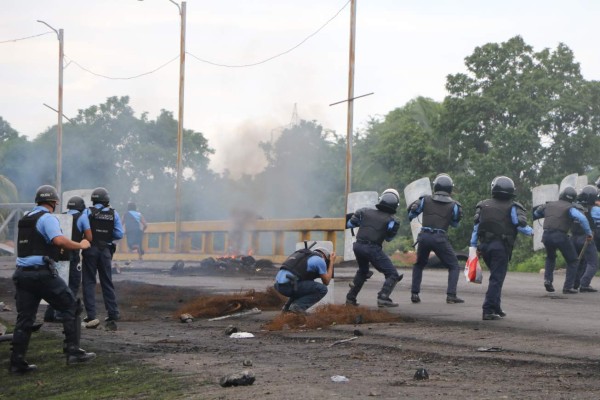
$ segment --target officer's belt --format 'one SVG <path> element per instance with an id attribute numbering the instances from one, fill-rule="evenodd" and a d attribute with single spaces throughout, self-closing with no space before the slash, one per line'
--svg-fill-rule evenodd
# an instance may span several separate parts
<path id="1" fill-rule="evenodd" d="M 379 246 L 381 247 L 381 244 L 371 241 L 363 239 L 357 239 L 356 242 L 362 244 L 367 244 Z"/>
<path id="2" fill-rule="evenodd" d="M 544 232 L 560 232 L 566 234 L 569 232 L 567 231 L 566 231 L 558 229 L 544 229 Z"/>
<path id="3" fill-rule="evenodd" d="M 47 265 L 35 265 L 31 266 L 16 266 L 21 270 L 33 271 L 46 270 L 50 270 L 49 266 Z"/>
<path id="4" fill-rule="evenodd" d="M 423 227 L 421 229 L 422 232 L 434 233 L 438 233 L 445 234 L 446 232 L 445 230 L 437 228 Z"/>

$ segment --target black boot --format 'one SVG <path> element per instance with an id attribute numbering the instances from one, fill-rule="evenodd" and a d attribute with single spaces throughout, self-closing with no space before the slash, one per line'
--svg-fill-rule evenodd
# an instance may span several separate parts
<path id="1" fill-rule="evenodd" d="M 84 350 L 74 345 L 70 344 L 67 347 L 67 354 L 66 356 L 68 365 L 90 361 L 96 358 L 96 354 L 91 352 L 87 352 Z"/>
<path id="2" fill-rule="evenodd" d="M 383 284 L 382 288 L 378 294 L 377 303 L 378 307 L 397 307 L 399 304 L 392 301 L 389 297 L 397 283 L 402 279 L 403 275 L 393 276 L 387 277 Z"/>
<path id="3" fill-rule="evenodd" d="M 350 290 L 346 297 L 346 305 L 357 306 L 360 304 L 357 301 L 357 297 L 365 282 L 373 275 L 373 271 L 368 271 L 365 275 L 359 270 L 355 275 L 353 281 L 349 284 Z"/>
<path id="4" fill-rule="evenodd" d="M 23 374 L 37 370 L 37 365 L 29 364 L 25 359 L 31 334 L 31 331 L 26 331 L 22 329 L 18 329 L 13 332 L 13 336 L 10 359 L 9 370 L 10 373 Z"/>

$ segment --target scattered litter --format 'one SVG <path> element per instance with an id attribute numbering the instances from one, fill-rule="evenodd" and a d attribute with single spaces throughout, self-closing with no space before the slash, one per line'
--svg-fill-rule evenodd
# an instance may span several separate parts
<path id="1" fill-rule="evenodd" d="M 429 379 L 429 375 L 427 370 L 423 368 L 419 368 L 415 373 L 414 377 L 412 378 L 415 380 L 425 380 Z"/>
<path id="2" fill-rule="evenodd" d="M 354 336 L 362 336 L 364 335 L 360 330 L 356 329 L 353 332 Z"/>
<path id="3" fill-rule="evenodd" d="M 235 332 L 230 335 L 230 338 L 252 338 L 255 336 L 251 333 L 247 332 Z"/>
<path id="4" fill-rule="evenodd" d="M 338 383 L 344 383 L 349 382 L 349 379 L 347 377 L 339 375 L 335 375 L 331 377 L 331 381 Z"/>
<path id="5" fill-rule="evenodd" d="M 226 376 L 224 376 L 220 379 L 219 383 L 221 387 L 241 386 L 252 385 L 255 381 L 255 377 L 253 373 L 249 371 L 245 370 L 244 371 Z"/>
<path id="6" fill-rule="evenodd" d="M 228 337 L 229 336 L 234 333 L 238 332 L 238 328 L 235 327 L 231 325 L 230 325 L 226 328 L 225 333 Z"/>
<path id="7" fill-rule="evenodd" d="M 355 336 L 347 339 L 339 340 L 335 342 L 328 346 L 331 347 L 332 347 L 338 344 L 339 344 L 355 340 L 359 337 Z"/>
<path id="8" fill-rule="evenodd" d="M 5 305 L 5 303 L 4 302 L 0 302 L 0 311 L 11 311 L 11 308 L 9 306 Z"/>
<path id="9" fill-rule="evenodd" d="M 253 309 L 236 313 L 228 315 L 212 318 L 208 320 L 210 321 L 214 321 L 221 320 L 229 318 L 238 317 L 247 315 L 258 314 L 262 312 L 261 310 L 257 308 L 253 308 Z"/>
<path id="10" fill-rule="evenodd" d="M 252 360 L 247 359 L 243 361 L 243 366 L 251 366 L 253 365 Z"/>
<path id="11" fill-rule="evenodd" d="M 193 322 L 193 317 L 191 314 L 185 313 L 180 315 L 180 321 L 183 323 L 188 323 Z"/>
<path id="12" fill-rule="evenodd" d="M 492 347 L 479 347 L 477 350 L 477 351 L 482 352 L 499 352 L 503 351 L 503 348 L 501 347 L 494 346 Z"/>

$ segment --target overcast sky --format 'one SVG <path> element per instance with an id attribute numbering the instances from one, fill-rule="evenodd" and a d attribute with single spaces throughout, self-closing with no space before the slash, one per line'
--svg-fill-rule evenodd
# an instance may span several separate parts
<path id="1" fill-rule="evenodd" d="M 295 104 L 299 118 L 317 121 L 327 128 L 346 135 L 346 105 L 328 106 L 347 97 L 350 17 L 350 3 L 345 0 L 187 0 L 187 23 L 184 127 L 203 133 L 216 151 L 211 163 L 212 169 L 253 172 L 264 163 L 256 143 L 269 139 L 291 121 Z M 57 114 L 42 104 L 58 108 L 58 41 L 56 35 L 37 20 L 43 20 L 56 29 L 63 29 L 65 39 L 64 112 L 67 117 L 75 116 L 78 110 L 103 103 L 111 96 L 128 96 L 137 115 L 146 111 L 153 120 L 162 108 L 178 115 L 179 51 L 180 17 L 176 5 L 167 0 L 2 0 L 0 32 L 0 116 L 22 134 L 33 137 L 57 123 Z M 361 129 L 369 118 L 384 115 L 419 95 L 441 101 L 446 94 L 444 86 L 447 75 L 464 71 L 464 59 L 478 46 L 491 42 L 503 42 L 519 34 L 537 51 L 556 47 L 560 41 L 572 49 L 586 79 L 600 80 L 600 64 L 597 41 L 600 36 L 600 1 L 518 0 L 489 1 L 405 0 L 357 0 L 355 95 L 375 93 L 354 102 L 354 128 Z M 255 66 L 233 68 L 213 65 L 199 60 L 237 66 L 259 63 L 284 52 L 288 53 Z M 30 39 L 5 42 L 42 34 Z M 140 78 L 129 78 L 156 70 Z"/>

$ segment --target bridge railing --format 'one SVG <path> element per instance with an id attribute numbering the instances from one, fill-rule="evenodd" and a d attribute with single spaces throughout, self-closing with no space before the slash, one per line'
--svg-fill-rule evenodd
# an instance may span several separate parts
<path id="1" fill-rule="evenodd" d="M 180 253 L 175 252 L 174 240 L 175 222 L 149 223 L 143 238 L 144 260 L 153 261 L 169 261 L 173 260 L 198 261 L 210 257 L 216 258 L 243 255 L 251 255 L 258 259 L 268 259 L 276 263 L 281 263 L 295 250 L 296 242 L 322 240 L 331 241 L 338 256 L 338 261 L 342 259 L 344 243 L 344 218 L 313 218 L 305 219 L 257 220 L 243 228 L 237 227 L 230 221 L 194 221 L 182 222 L 181 227 L 182 249 Z M 126 237 L 119 243 L 114 260 L 135 260 L 138 255 L 128 250 Z"/>

